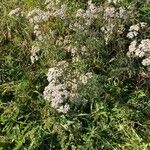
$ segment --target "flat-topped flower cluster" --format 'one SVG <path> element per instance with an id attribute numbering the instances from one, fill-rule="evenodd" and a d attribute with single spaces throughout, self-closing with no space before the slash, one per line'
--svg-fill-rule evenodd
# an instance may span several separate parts
<path id="1" fill-rule="evenodd" d="M 92 73 L 89 72 L 84 75 L 80 75 L 78 81 L 74 78 L 71 83 L 68 79 L 68 81 L 65 80 L 67 80 L 66 75 L 64 78 L 64 71 L 68 65 L 68 63 L 64 62 L 59 62 L 56 67 L 49 68 L 47 75 L 47 79 L 49 83 L 48 86 L 45 87 L 43 94 L 45 99 L 51 102 L 51 106 L 56 109 L 59 113 L 68 113 L 70 110 L 70 105 L 71 103 L 75 103 L 79 104 L 80 102 L 80 97 L 78 93 L 76 92 L 78 91 L 77 86 L 78 86 L 77 83 L 80 82 L 83 84 L 87 84 L 88 81 L 91 77 L 92 79 Z M 63 68 L 62 66 L 63 64 Z"/>
<path id="2" fill-rule="evenodd" d="M 31 54 L 30 58 L 32 64 L 36 63 L 39 59 L 40 52 L 45 50 L 41 47 L 42 43 L 47 43 L 50 48 L 49 41 L 53 41 L 54 47 L 62 50 L 64 53 L 69 55 L 70 63 L 63 63 L 57 62 L 54 66 L 49 68 L 47 75 L 47 79 L 49 83 L 45 88 L 43 94 L 45 99 L 50 101 L 52 107 L 58 110 L 58 112 L 65 113 L 69 112 L 71 107 L 70 104 L 73 99 L 80 99 L 80 95 L 78 92 L 78 82 L 86 85 L 88 81 L 93 75 L 93 73 L 87 71 L 85 74 L 79 73 L 77 67 L 72 75 L 76 78 L 71 77 L 70 72 L 66 75 L 64 65 L 68 66 L 71 64 L 76 64 L 83 61 L 83 59 L 90 58 L 90 56 L 100 57 L 96 50 L 95 46 L 97 43 L 98 47 L 101 43 L 107 47 L 113 40 L 113 42 L 118 40 L 113 38 L 122 38 L 126 39 L 131 40 L 129 47 L 128 56 L 138 57 L 142 58 L 142 64 L 145 66 L 150 66 L 150 41 L 147 37 L 141 38 L 140 32 L 146 28 L 148 28 L 148 24 L 145 22 L 135 21 L 138 22 L 130 26 L 126 24 L 128 20 L 132 24 L 132 20 L 135 15 L 131 7 L 126 7 L 121 4 L 123 0 L 108 0 L 103 3 L 99 5 L 95 3 L 91 0 L 88 1 L 85 8 L 78 8 L 72 11 L 69 5 L 66 1 L 63 2 L 59 0 L 46 0 L 44 4 L 45 4 L 43 9 L 39 8 L 35 8 L 27 12 L 22 13 L 21 9 L 17 8 L 11 11 L 9 14 L 10 17 L 18 17 L 21 15 L 27 19 L 30 26 L 35 37 L 31 46 L 30 50 Z M 88 46 L 86 39 L 89 39 L 89 37 L 94 41 Z M 69 77 L 73 81 L 71 82 L 69 81 Z M 90 46 L 93 44 L 93 47 Z M 92 60 L 95 61 L 95 58 Z"/>
<path id="3" fill-rule="evenodd" d="M 150 66 L 150 39 L 144 39 L 140 40 L 140 41 L 139 43 L 138 35 L 140 31 L 141 30 L 146 27 L 148 26 L 148 24 L 144 22 L 140 22 L 140 23 L 133 25 L 131 25 L 129 29 L 129 33 L 127 35 L 128 38 L 134 40 L 130 43 L 129 47 L 129 51 L 127 53 L 128 56 L 130 57 L 134 56 L 132 57 L 136 57 L 143 58 L 142 63 L 143 66 Z"/>

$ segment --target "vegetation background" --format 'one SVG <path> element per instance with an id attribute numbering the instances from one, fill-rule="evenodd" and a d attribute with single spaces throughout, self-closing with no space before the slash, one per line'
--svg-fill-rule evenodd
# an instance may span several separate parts
<path id="1" fill-rule="evenodd" d="M 14 17 L 9 16 L 10 11 L 19 7 L 24 12 L 28 12 L 37 7 L 44 10 L 44 1 L 38 0 L 1 0 L 0 5 L 0 111 L 1 115 L 0 122 L 0 149 L 3 150 L 62 150 L 150 150 L 150 68 L 142 65 L 140 58 L 130 58 L 126 55 L 130 41 L 126 36 L 129 28 L 134 22 L 143 22 L 150 23 L 150 5 L 149 1 L 143 0 L 125 0 L 120 4 L 126 8 L 134 7 L 134 18 L 123 21 L 125 25 L 125 30 L 124 34 L 120 36 L 114 33 L 110 41 L 106 45 L 102 31 L 99 29 L 106 23 L 99 18 L 87 29 L 89 33 L 78 32 L 68 33 L 73 34 L 74 40 L 78 41 L 79 45 L 84 43 L 92 51 L 89 51 L 90 55 L 82 58 L 79 62 L 73 63 L 70 54 L 55 45 L 53 38 L 42 41 L 38 41 L 33 32 L 33 26 L 24 16 Z M 44 89 L 48 84 L 46 74 L 49 68 L 61 60 L 69 62 L 68 73 L 76 69 L 83 73 L 92 72 L 95 76 L 85 85 L 79 85 L 78 92 L 83 102 L 86 98 L 88 102 L 84 105 L 74 106 L 70 112 L 65 114 L 60 113 L 51 106 L 50 102 L 43 98 L 43 93 Z M 67 24 L 74 20 L 73 12 L 80 8 L 87 8 L 87 0 L 65 0 L 61 3 L 66 3 L 69 8 L 69 13 L 70 17 L 65 18 L 65 21 L 60 19 L 54 19 L 48 24 L 43 24 L 43 31 L 50 27 L 57 29 L 58 35 L 65 36 L 68 32 Z M 31 63 L 30 56 L 31 54 L 30 50 L 33 43 L 38 42 L 42 50 L 38 53 L 39 59 L 35 63 Z M 150 33 L 150 29 L 148 28 L 140 34 L 140 39 L 149 38 Z M 106 1 L 102 0 L 94 0 L 95 5 L 104 6 Z M 95 38 L 99 39 L 96 42 Z"/>

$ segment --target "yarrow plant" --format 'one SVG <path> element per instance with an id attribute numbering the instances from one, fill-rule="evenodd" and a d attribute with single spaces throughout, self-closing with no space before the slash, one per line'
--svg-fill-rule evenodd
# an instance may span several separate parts
<path id="1" fill-rule="evenodd" d="M 54 0 L 36 1 L 32 0 L 24 1 L 9 1 L 3 0 L 0 4 L 0 51 L 1 55 L 0 62 L 0 107 L 1 117 L 0 122 L 2 129 L 0 139 L 0 145 L 2 145 L 2 149 L 13 149 L 17 150 L 21 149 L 68 150 L 85 150 L 89 149 L 94 150 L 114 149 L 119 150 L 146 150 L 150 149 L 150 131 L 149 126 L 150 106 L 149 102 L 150 92 L 150 46 L 149 9 L 150 5 L 148 0 L 139 1 L 133 0 L 90 0 L 86 1 L 64 0 Z"/>
<path id="2" fill-rule="evenodd" d="M 15 9 L 11 11 L 10 11 L 8 15 L 10 16 L 14 16 L 19 17 L 20 15 L 23 16 L 23 13 L 22 13 L 20 8 L 17 8 Z"/>
<path id="3" fill-rule="evenodd" d="M 145 58 L 142 61 L 142 65 L 145 66 L 149 66 L 150 64 L 150 39 L 145 39 L 141 40 L 139 44 L 138 43 L 138 39 L 134 39 L 138 36 L 140 29 L 141 29 L 145 28 L 147 25 L 148 24 L 144 22 L 140 22 L 140 23 L 130 26 L 129 30 L 129 34 L 128 32 L 127 37 L 134 40 L 130 43 L 129 48 L 129 50 L 127 54 L 129 57 L 134 56 L 134 57 Z"/>
<path id="4" fill-rule="evenodd" d="M 147 23 L 143 22 L 140 22 L 140 23 L 130 26 L 129 31 L 129 33 L 127 35 L 128 38 L 132 39 L 138 35 L 138 31 L 143 28 L 147 26 Z"/>
<path id="5" fill-rule="evenodd" d="M 48 86 L 45 87 L 43 94 L 45 99 L 51 102 L 51 106 L 56 109 L 57 109 L 58 112 L 63 113 L 68 113 L 69 109 L 70 111 L 70 105 L 68 104 L 80 103 L 80 100 L 78 92 L 77 94 L 78 89 L 77 86 L 78 83 L 76 79 L 74 77 L 73 82 L 67 81 L 67 75 L 63 76 L 64 74 L 64 68 L 65 70 L 68 65 L 66 62 L 59 62 L 57 66 L 49 69 L 47 75 L 47 79 L 49 83 Z M 89 72 L 84 75 L 82 75 L 78 73 L 79 82 L 80 82 L 83 84 L 87 84 L 88 81 L 91 77 L 92 79 L 92 73 Z M 62 66 L 63 64 L 63 69 L 61 68 Z"/>
<path id="6" fill-rule="evenodd" d="M 62 71 L 62 70 L 57 68 L 57 67 L 53 68 L 50 68 L 47 75 L 47 80 L 49 81 L 49 85 L 46 87 L 45 88 L 43 93 L 44 95 L 44 99 L 46 99 L 50 101 L 51 101 L 51 105 L 60 112 L 67 113 L 69 110 L 69 105 L 67 104 L 63 105 L 65 106 L 61 105 L 66 102 L 69 96 L 69 92 L 66 89 L 65 85 L 60 83 L 56 83 L 59 81 L 57 81 L 59 77 L 61 77 L 63 72 Z"/>
<path id="7" fill-rule="evenodd" d="M 38 57 L 40 49 L 38 42 L 44 42 L 53 39 L 56 47 L 63 49 L 67 53 L 71 54 L 72 63 L 77 63 L 81 61 L 83 57 L 90 57 L 90 51 L 89 47 L 85 44 L 81 44 L 78 40 L 74 39 L 74 32 L 82 32 L 88 35 L 89 33 L 89 28 L 94 25 L 92 24 L 97 20 L 101 18 L 105 24 L 101 28 L 101 32 L 103 32 L 104 38 L 106 45 L 111 41 L 115 33 L 119 36 L 125 32 L 125 27 L 123 23 L 128 17 L 132 18 L 132 9 L 127 10 L 125 7 L 121 6 L 121 1 L 108 1 L 104 3 L 104 7 L 97 5 L 90 0 L 87 2 L 87 6 L 86 10 L 81 8 L 77 9 L 74 13 L 75 17 L 68 22 L 68 34 L 64 35 L 58 34 L 58 36 L 55 36 L 56 29 L 52 26 L 48 27 L 48 32 L 45 32 L 44 25 L 46 24 L 50 24 L 54 18 L 59 23 L 62 19 L 65 23 L 65 19 L 69 18 L 69 11 L 67 3 L 62 4 L 59 0 L 55 1 L 55 0 L 52 1 L 46 0 L 44 4 L 45 4 L 45 11 L 39 8 L 35 8 L 27 13 L 26 17 L 29 21 L 30 25 L 33 26 L 33 32 L 37 41 L 37 45 L 33 44 L 31 50 L 31 54 L 30 59 L 33 64 L 39 59 Z M 49 85 L 45 87 L 44 93 L 44 99 L 51 101 L 52 107 L 56 108 L 59 112 L 63 112 L 64 107 L 64 113 L 68 112 L 70 108 L 68 102 L 70 98 L 74 99 L 72 95 L 73 95 L 72 90 L 68 88 L 67 81 L 69 78 L 67 74 L 64 79 L 64 71 L 59 65 L 59 69 L 56 67 L 50 68 L 47 75 L 47 79 L 49 83 Z M 145 57 L 141 63 L 145 66 L 149 66 L 149 39 L 143 39 L 139 45 L 138 44 L 136 39 L 130 43 L 129 49 L 128 56 Z M 136 38 L 138 35 L 140 30 L 147 27 L 147 23 L 141 22 L 134 25 L 130 26 L 128 35 L 126 36 L 130 39 Z M 74 74 L 78 79 L 81 83 L 86 84 L 88 79 L 92 77 L 92 73 L 86 73 L 85 75 L 79 74 L 75 70 Z M 12 10 L 9 14 L 10 16 L 14 15 L 19 16 L 17 15 L 20 11 L 20 8 L 16 8 L 18 9 Z M 77 88 L 77 79 L 74 78 L 71 86 L 76 85 Z M 121 24 L 117 24 L 116 19 L 120 20 Z M 95 36 L 93 40 L 98 41 Z M 76 87 L 76 92 L 74 91 L 78 96 Z M 60 81 L 59 78 L 63 78 Z M 117 26 L 117 31 L 115 30 Z"/>

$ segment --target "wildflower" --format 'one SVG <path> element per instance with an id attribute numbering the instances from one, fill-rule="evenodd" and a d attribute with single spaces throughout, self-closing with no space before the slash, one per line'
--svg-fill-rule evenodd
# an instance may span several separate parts
<path id="1" fill-rule="evenodd" d="M 46 0 L 44 4 L 46 5 L 52 2 L 51 0 Z"/>
<path id="2" fill-rule="evenodd" d="M 131 31 L 133 32 L 129 32 L 127 35 L 128 38 L 132 39 L 138 35 L 138 32 L 136 31 Z"/>
<path id="3" fill-rule="evenodd" d="M 108 0 L 108 3 L 112 3 L 116 4 L 122 0 Z"/>
<path id="4" fill-rule="evenodd" d="M 145 66 L 150 66 L 150 56 L 149 58 L 143 59 L 142 63 L 144 67 Z"/>
<path id="5" fill-rule="evenodd" d="M 67 113 L 69 109 L 69 106 L 68 105 L 64 105 L 63 107 L 63 105 L 69 97 L 70 93 L 67 90 L 65 84 L 62 84 L 58 82 L 59 77 L 61 77 L 63 73 L 63 71 L 57 67 L 54 67 L 49 69 L 47 75 L 47 79 L 49 82 L 48 86 L 46 86 L 43 92 L 44 99 L 51 101 L 51 106 L 56 109 L 59 111 L 57 112 Z M 58 64 L 58 66 L 64 64 L 64 61 Z"/>
<path id="6" fill-rule="evenodd" d="M 130 26 L 129 31 L 139 31 L 140 27 L 139 28 L 139 24 L 134 25 Z"/>
<path id="7" fill-rule="evenodd" d="M 129 52 L 131 53 L 135 51 L 136 49 L 137 41 L 135 40 L 131 42 L 129 48 Z"/>
<path id="8" fill-rule="evenodd" d="M 17 8 L 13 10 L 7 15 L 12 16 L 19 16 L 20 14 L 20 8 Z"/>
<path id="9" fill-rule="evenodd" d="M 142 28 L 143 28 L 147 26 L 147 23 L 143 22 L 140 22 L 141 29 Z"/>
<path id="10" fill-rule="evenodd" d="M 107 7 L 104 12 L 104 19 L 113 18 L 115 15 L 115 11 L 116 11 L 114 7 Z"/>
<path id="11" fill-rule="evenodd" d="M 34 64 L 34 62 L 38 60 L 38 56 L 36 55 L 31 55 L 30 58 L 32 64 Z"/>
<path id="12" fill-rule="evenodd" d="M 118 34 L 123 34 L 123 33 L 125 30 L 124 25 L 119 25 L 118 30 Z"/>
<path id="13" fill-rule="evenodd" d="M 129 15 L 129 12 L 122 7 L 119 7 L 119 12 L 115 15 L 118 17 L 123 19 L 127 19 Z"/>
<path id="14" fill-rule="evenodd" d="M 81 49 L 81 54 L 83 55 L 87 54 L 87 50 L 86 46 L 83 46 Z"/>
<path id="15" fill-rule="evenodd" d="M 63 18 L 66 16 L 67 7 L 68 6 L 64 4 L 64 5 L 61 6 L 61 8 L 56 10 L 53 14 L 53 16 Z"/>
<path id="16" fill-rule="evenodd" d="M 104 36 L 106 44 L 108 44 L 109 38 L 110 40 L 111 35 L 113 35 L 113 33 L 115 25 L 111 23 L 111 24 L 106 25 L 105 29 L 103 26 L 101 29 L 104 33 Z"/>
<path id="17" fill-rule="evenodd" d="M 56 81 L 57 78 L 62 76 L 63 71 L 62 70 L 57 68 L 58 67 L 52 67 L 54 68 L 50 68 L 48 71 L 47 76 L 47 80 L 50 82 L 54 81 L 52 80 Z"/>
<path id="18" fill-rule="evenodd" d="M 146 39 L 142 40 L 139 46 L 139 49 L 144 52 L 150 52 L 150 40 L 149 39 Z"/>
<path id="19" fill-rule="evenodd" d="M 39 25 L 37 23 L 34 27 L 34 30 L 39 30 Z"/>
<path id="20" fill-rule="evenodd" d="M 77 47 L 74 47 L 70 45 L 67 47 L 67 51 L 70 52 L 71 52 L 72 56 L 76 55 L 74 54 L 77 53 L 78 50 Z"/>
<path id="21" fill-rule="evenodd" d="M 141 57 L 140 58 L 145 56 L 145 53 L 139 49 L 136 49 L 135 52 L 135 56 Z"/>
<path id="22" fill-rule="evenodd" d="M 70 105 L 69 104 L 65 104 L 63 107 L 63 105 L 60 107 L 59 108 L 58 110 L 57 108 L 58 112 L 66 114 L 66 112 L 67 114 L 70 109 Z"/>
<path id="23" fill-rule="evenodd" d="M 34 45 L 33 44 L 31 51 L 31 56 L 30 57 L 32 65 L 36 60 L 37 62 L 38 58 L 37 54 L 40 50 L 40 48 L 38 46 Z"/>
<path id="24" fill-rule="evenodd" d="M 36 14 L 37 15 L 39 16 L 40 15 L 44 12 L 38 8 L 36 8 L 34 9 L 27 14 L 27 18 L 31 18 L 32 16 Z"/>
<path id="25" fill-rule="evenodd" d="M 78 9 L 76 13 L 76 17 L 83 17 L 84 15 L 84 10 L 82 9 Z"/>
<path id="26" fill-rule="evenodd" d="M 85 75 L 81 75 L 79 78 L 79 79 L 84 85 L 87 84 L 88 80 L 93 77 L 92 73 L 90 72 L 86 73 Z"/>
<path id="27" fill-rule="evenodd" d="M 127 35 L 128 38 L 132 39 L 138 35 L 138 31 L 142 28 L 144 28 L 147 24 L 148 23 L 141 22 L 140 23 L 130 26 L 129 31 L 129 33 Z"/>
<path id="28" fill-rule="evenodd" d="M 149 57 L 150 47 L 150 40 L 148 39 L 144 39 L 139 43 L 141 44 L 137 45 L 137 41 L 136 40 L 132 41 L 129 47 L 129 50 L 127 54 L 130 58 L 131 54 L 134 56 L 142 58 L 143 57 L 148 55 Z M 150 64 L 150 58 L 145 58 L 144 60 L 143 58 L 142 64 L 145 66 L 149 66 Z"/>

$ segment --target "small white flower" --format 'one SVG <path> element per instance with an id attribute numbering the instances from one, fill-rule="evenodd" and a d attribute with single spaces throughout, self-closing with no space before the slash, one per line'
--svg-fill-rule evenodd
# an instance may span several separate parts
<path id="1" fill-rule="evenodd" d="M 139 31 L 140 29 L 139 24 L 134 25 L 130 26 L 129 31 Z"/>
<path id="2" fill-rule="evenodd" d="M 40 31 L 34 31 L 35 35 L 38 37 L 43 33 Z"/>
<path id="3" fill-rule="evenodd" d="M 40 50 L 40 48 L 38 46 L 34 45 L 33 45 L 31 49 L 31 56 L 30 57 L 32 64 L 36 61 L 38 60 L 38 58 L 37 54 Z"/>
<path id="4" fill-rule="evenodd" d="M 145 58 L 147 59 L 143 59 L 142 63 L 144 67 L 145 66 L 150 66 L 150 58 Z"/>
<path id="5" fill-rule="evenodd" d="M 81 75 L 79 78 L 79 79 L 84 85 L 87 84 L 88 80 L 93 77 L 92 73 L 90 72 L 86 73 L 85 75 Z"/>
<path id="6" fill-rule="evenodd" d="M 149 39 L 146 39 L 142 40 L 139 46 L 139 49 L 141 49 L 141 51 L 148 52 L 150 52 L 150 40 Z"/>
<path id="7" fill-rule="evenodd" d="M 12 16 L 19 16 L 20 12 L 20 8 L 17 8 L 13 10 L 7 15 Z"/>
<path id="8" fill-rule="evenodd" d="M 34 30 L 39 30 L 39 25 L 37 23 L 34 27 Z"/>
<path id="9" fill-rule="evenodd" d="M 44 4 L 46 5 L 52 2 L 50 1 L 52 0 L 46 0 Z"/>
<path id="10" fill-rule="evenodd" d="M 40 51 L 40 48 L 38 46 L 34 45 L 33 44 L 31 51 L 32 54 L 35 54 Z"/>
<path id="11" fill-rule="evenodd" d="M 56 80 L 57 78 L 62 76 L 63 71 L 62 70 L 57 68 L 58 67 L 52 67 L 54 68 L 50 68 L 48 71 L 47 75 L 47 79 L 50 83 L 52 80 Z"/>
<path id="12" fill-rule="evenodd" d="M 63 84 L 57 84 L 57 80 L 62 74 L 57 67 L 53 67 L 55 68 L 50 68 L 47 74 L 47 80 L 49 81 L 49 85 L 46 87 L 45 88 L 43 93 L 44 99 L 51 101 L 51 106 L 56 109 L 59 111 L 57 112 L 67 113 L 69 109 L 68 105 L 62 106 L 65 101 L 69 98 L 69 93 L 66 89 L 66 86 Z"/>
<path id="13" fill-rule="evenodd" d="M 38 35 L 37 38 L 39 41 L 44 41 L 45 38 L 41 35 Z"/>
<path id="14" fill-rule="evenodd" d="M 132 39 L 138 35 L 138 32 L 136 31 L 131 31 L 133 32 L 129 32 L 127 35 L 128 38 Z"/>
<path id="15" fill-rule="evenodd" d="M 115 11 L 116 11 L 114 7 L 107 7 L 104 12 L 104 17 L 105 19 L 109 18 L 113 18 L 115 15 Z"/>
<path id="16" fill-rule="evenodd" d="M 127 19 L 129 15 L 129 12 L 122 7 L 119 7 L 119 12 L 115 15 L 120 18 Z"/>
<path id="17" fill-rule="evenodd" d="M 145 56 L 145 54 L 142 50 L 141 52 L 140 49 L 136 49 L 135 54 L 135 56 L 141 57 L 140 58 Z"/>
<path id="18" fill-rule="evenodd" d="M 82 9 L 78 9 L 76 13 L 76 17 L 83 17 L 84 13 L 84 10 Z"/>
<path id="19" fill-rule="evenodd" d="M 34 16 L 33 19 L 35 23 L 39 23 L 41 21 L 41 17 L 39 16 Z"/>
<path id="20" fill-rule="evenodd" d="M 116 4 L 121 1 L 119 0 L 108 0 L 108 3 L 112 3 Z"/>
<path id="21" fill-rule="evenodd" d="M 124 25 L 119 25 L 118 29 L 118 33 L 120 34 L 124 34 L 122 33 L 126 30 L 125 29 Z"/>
<path id="22" fill-rule="evenodd" d="M 65 104 L 63 107 L 63 104 L 60 108 L 59 106 L 59 109 L 57 109 L 59 113 L 64 113 L 64 114 L 68 113 L 68 112 L 70 109 L 70 105 L 69 104 Z"/>
<path id="23" fill-rule="evenodd" d="M 137 41 L 135 40 L 131 42 L 129 46 L 129 52 L 131 53 L 135 51 L 136 49 Z"/>
<path id="24" fill-rule="evenodd" d="M 30 57 L 32 65 L 33 63 L 34 65 L 34 62 L 38 60 L 38 56 L 36 55 L 31 55 Z"/>
<path id="25" fill-rule="evenodd" d="M 133 53 L 132 53 L 128 51 L 126 55 L 129 57 L 131 57 Z"/>
<path id="26" fill-rule="evenodd" d="M 142 28 L 143 28 L 147 26 L 147 23 L 143 22 L 140 22 L 141 29 Z"/>

